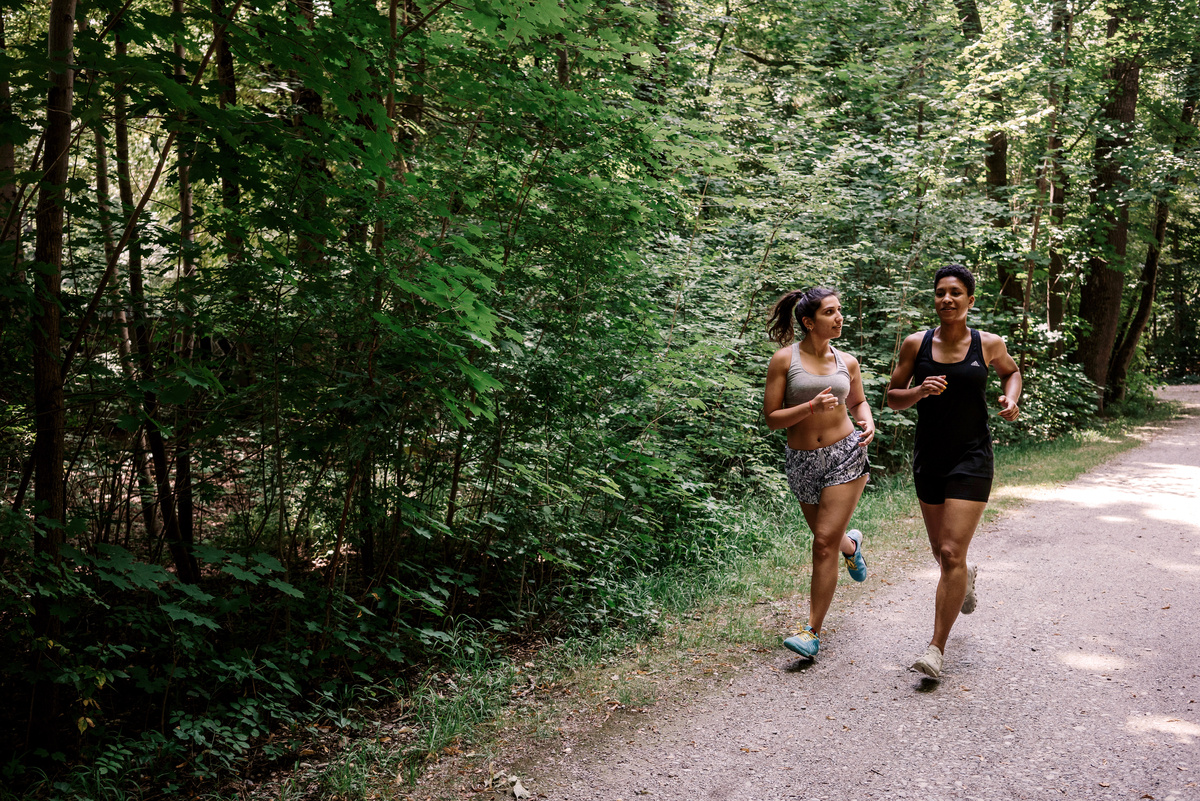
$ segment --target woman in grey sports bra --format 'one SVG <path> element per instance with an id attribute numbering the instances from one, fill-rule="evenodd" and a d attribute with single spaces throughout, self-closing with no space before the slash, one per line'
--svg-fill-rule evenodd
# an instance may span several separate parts
<path id="1" fill-rule="evenodd" d="M 832 347 L 831 341 L 841 335 L 843 319 L 839 297 L 832 289 L 818 288 L 788 293 L 776 303 L 769 324 L 769 336 L 782 346 L 773 356 L 768 367 L 764 412 L 770 429 L 787 429 L 786 470 L 789 486 L 796 495 L 813 536 L 812 573 L 808 622 L 798 634 L 783 641 L 788 650 L 813 658 L 819 651 L 821 627 L 837 585 L 839 551 L 853 580 L 863 581 L 867 575 L 860 531 L 846 528 L 867 483 L 869 470 L 866 449 L 875 431 L 870 405 L 866 402 L 859 365 L 854 357 Z M 796 321 L 800 324 L 804 339 L 792 343 Z M 850 417 L 864 430 L 856 431 Z"/>

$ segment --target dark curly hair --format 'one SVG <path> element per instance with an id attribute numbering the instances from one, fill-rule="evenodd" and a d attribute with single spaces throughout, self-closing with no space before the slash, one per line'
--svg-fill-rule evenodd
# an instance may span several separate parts
<path id="1" fill-rule="evenodd" d="M 768 334 L 771 339 L 782 346 L 790 344 L 794 337 L 795 321 L 802 321 L 804 317 L 813 318 L 824 299 L 830 296 L 839 297 L 835 290 L 824 287 L 814 287 L 804 290 L 795 290 L 786 294 L 775 304 L 768 322 Z"/>
<path id="2" fill-rule="evenodd" d="M 952 263 L 944 266 L 936 271 L 933 284 L 935 289 L 942 278 L 947 277 L 955 277 L 962 281 L 967 291 L 968 296 L 973 296 L 975 293 L 975 279 L 971 272 L 964 266 L 960 264 Z"/>

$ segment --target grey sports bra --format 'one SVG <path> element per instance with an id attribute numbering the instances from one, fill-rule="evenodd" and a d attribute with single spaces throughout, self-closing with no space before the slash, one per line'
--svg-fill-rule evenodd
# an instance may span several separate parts
<path id="1" fill-rule="evenodd" d="M 799 342 L 792 344 L 791 362 L 787 374 L 785 393 L 785 406 L 790 407 L 807 403 L 828 387 L 832 387 L 831 391 L 841 405 L 845 405 L 850 389 L 850 374 L 841 355 L 831 344 L 830 348 L 835 356 L 836 369 L 834 373 L 829 375 L 811 374 L 802 367 L 799 349 Z"/>

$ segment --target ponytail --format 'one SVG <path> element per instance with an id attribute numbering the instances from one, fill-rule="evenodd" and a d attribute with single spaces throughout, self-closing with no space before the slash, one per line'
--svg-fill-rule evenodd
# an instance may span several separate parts
<path id="1" fill-rule="evenodd" d="M 768 337 L 781 346 L 789 345 L 794 338 L 794 329 L 795 321 L 801 320 L 805 317 L 813 317 L 825 297 L 838 296 L 834 290 L 823 287 L 816 287 L 805 290 L 794 290 L 781 297 L 774 307 L 768 322 Z"/>
<path id="2" fill-rule="evenodd" d="M 775 305 L 768 321 L 768 337 L 781 346 L 789 345 L 794 337 L 794 322 L 793 311 L 797 303 L 804 295 L 804 290 L 793 290 L 782 297 Z"/>

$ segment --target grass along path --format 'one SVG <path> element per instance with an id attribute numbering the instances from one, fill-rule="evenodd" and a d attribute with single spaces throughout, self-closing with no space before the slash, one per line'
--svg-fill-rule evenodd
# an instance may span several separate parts
<path id="1" fill-rule="evenodd" d="M 796 631 L 805 619 L 810 541 L 804 519 L 781 477 L 775 497 L 751 499 L 728 527 L 730 537 L 760 542 L 756 552 L 721 559 L 701 573 L 643 577 L 640 589 L 663 610 L 650 632 L 609 631 L 597 637 L 536 646 L 500 661 L 460 654 L 449 671 L 430 676 L 416 693 L 398 700 L 355 738 L 332 729 L 316 741 L 296 768 L 249 789 L 252 796 L 286 799 L 460 799 L 500 790 L 512 797 L 508 776 L 518 776 L 566 736 L 585 743 L 592 737 L 618 737 L 648 723 L 648 711 L 660 698 L 699 697 L 744 667 L 756 654 L 777 651 L 782 638 Z M 997 517 L 1150 438 L 1164 421 L 1182 413 L 1176 404 L 1161 404 L 1147 418 L 1114 421 L 1060 440 L 997 448 L 997 479 L 981 532 Z M 911 567 L 927 564 L 927 543 L 908 475 L 878 479 L 862 500 L 851 525 L 864 530 L 871 575 L 860 585 L 843 575 L 825 631 L 833 643 L 839 618 L 855 599 L 893 581 Z"/>

